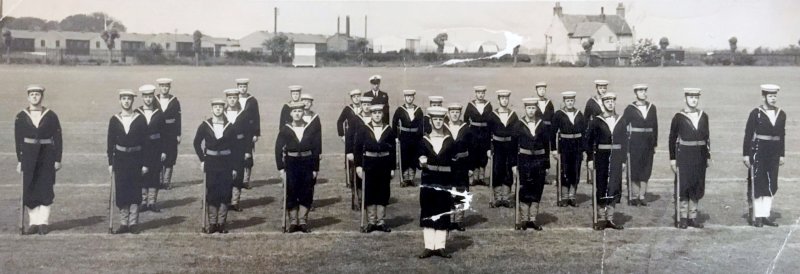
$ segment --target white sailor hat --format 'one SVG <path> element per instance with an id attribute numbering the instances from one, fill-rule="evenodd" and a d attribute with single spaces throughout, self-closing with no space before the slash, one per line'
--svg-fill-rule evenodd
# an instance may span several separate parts
<path id="1" fill-rule="evenodd" d="M 291 93 L 292 92 L 297 91 L 299 91 L 297 92 L 302 91 L 303 87 L 299 85 L 292 85 L 288 87 Z"/>
<path id="2" fill-rule="evenodd" d="M 238 84 L 245 85 L 249 84 L 250 79 L 246 78 L 239 78 L 234 81 Z"/>
<path id="3" fill-rule="evenodd" d="M 561 94 L 564 99 L 573 98 L 575 98 L 577 94 L 577 92 L 573 91 L 564 91 L 566 92 L 562 92 Z"/>
<path id="4" fill-rule="evenodd" d="M 375 112 L 384 110 L 383 109 L 384 104 L 374 104 L 376 105 L 372 105 L 367 109 L 371 112 Z"/>
<path id="5" fill-rule="evenodd" d="M 156 88 L 154 85 L 146 84 L 139 87 L 138 91 L 142 93 L 142 95 L 145 95 L 154 94 Z"/>
<path id="6" fill-rule="evenodd" d="M 444 99 L 443 96 L 429 96 L 428 98 L 430 102 L 439 102 L 439 103 L 443 102 Z"/>
<path id="7" fill-rule="evenodd" d="M 429 116 L 434 117 L 444 117 L 446 114 L 448 110 L 446 108 L 442 107 L 428 107 L 426 110 Z"/>
<path id="8" fill-rule="evenodd" d="M 373 99 L 373 97 L 365 96 L 361 96 L 360 99 L 360 103 L 371 103 Z"/>
<path id="9" fill-rule="evenodd" d="M 496 93 L 498 97 L 509 97 L 511 95 L 511 91 L 509 90 L 497 90 Z"/>
<path id="10" fill-rule="evenodd" d="M 349 96 L 361 95 L 361 90 L 357 89 L 353 89 L 355 90 L 352 90 L 348 92 Z"/>
<path id="11" fill-rule="evenodd" d="M 120 97 L 125 96 L 129 96 L 134 97 L 138 96 L 132 90 L 128 89 L 119 89 L 118 92 Z"/>
<path id="12" fill-rule="evenodd" d="M 601 96 L 601 100 L 605 101 L 606 100 L 616 100 L 617 98 L 616 94 L 612 92 L 607 92 Z"/>
<path id="13" fill-rule="evenodd" d="M 313 101 L 314 99 L 312 95 L 305 93 L 301 95 L 300 99 L 302 100 L 306 100 Z"/>
<path id="14" fill-rule="evenodd" d="M 606 87 L 609 83 L 609 81 L 605 80 L 595 80 L 594 83 L 596 86 L 602 85 L 606 85 Z"/>
<path id="15" fill-rule="evenodd" d="M 547 83 L 545 82 L 537 82 L 534 87 L 536 88 L 541 87 L 547 87 Z"/>
<path id="16" fill-rule="evenodd" d="M 28 85 L 26 89 L 27 94 L 28 93 L 33 92 L 37 92 L 44 93 L 45 89 L 43 86 L 34 84 L 32 85 Z"/>
<path id="17" fill-rule="evenodd" d="M 369 78 L 369 82 L 371 83 L 376 81 L 379 82 L 380 82 L 382 78 L 380 75 L 373 75 Z"/>
<path id="18" fill-rule="evenodd" d="M 173 80 L 169 78 L 160 78 L 155 81 L 160 85 L 167 85 L 171 84 Z"/>
<path id="19" fill-rule="evenodd" d="M 210 106 L 219 105 L 226 105 L 226 101 L 222 99 L 218 98 L 214 98 L 216 99 L 212 99 L 210 103 L 212 105 Z"/>
<path id="20" fill-rule="evenodd" d="M 287 104 L 287 105 L 290 110 L 299 109 L 303 109 L 305 108 L 305 104 L 301 102 L 291 102 Z"/>
<path id="21" fill-rule="evenodd" d="M 646 90 L 648 89 L 648 85 L 644 84 L 636 84 L 632 86 L 632 87 L 634 91 L 639 90 Z"/>
<path id="22" fill-rule="evenodd" d="M 526 106 L 531 106 L 531 105 L 535 106 L 539 102 L 539 98 L 537 97 L 529 97 L 527 98 L 523 98 L 522 101 L 525 107 Z"/>
<path id="23" fill-rule="evenodd" d="M 760 86 L 763 95 L 770 94 L 777 94 L 780 89 L 780 86 L 773 84 L 764 84 Z"/>
<path id="24" fill-rule="evenodd" d="M 447 109 L 450 110 L 461 110 L 463 109 L 463 105 L 459 103 L 452 103 L 448 105 Z"/>
<path id="25" fill-rule="evenodd" d="M 403 90 L 404 97 L 405 96 L 414 96 L 416 94 L 416 90 Z"/>
<path id="26" fill-rule="evenodd" d="M 700 96 L 702 90 L 699 88 L 683 88 L 684 94 L 686 96 Z"/>
<path id="27" fill-rule="evenodd" d="M 237 88 L 228 88 L 230 89 L 226 89 L 223 91 L 226 96 L 236 95 L 238 96 L 241 92 L 241 90 Z"/>
<path id="28" fill-rule="evenodd" d="M 481 91 L 485 92 L 487 89 L 487 87 L 485 86 L 474 86 L 474 91 Z"/>

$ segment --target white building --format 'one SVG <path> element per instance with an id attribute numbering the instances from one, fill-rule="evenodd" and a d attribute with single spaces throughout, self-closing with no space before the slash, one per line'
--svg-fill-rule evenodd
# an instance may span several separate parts
<path id="1" fill-rule="evenodd" d="M 633 32 L 625 18 L 625 9 L 621 2 L 618 6 L 615 15 L 605 13 L 601 6 L 600 14 L 594 15 L 586 15 L 564 14 L 560 3 L 556 2 L 553 12 L 553 17 L 546 33 L 546 63 L 567 62 L 575 62 L 579 60 L 579 55 L 585 52 L 581 43 L 591 38 L 595 39 L 592 51 L 605 56 L 618 55 L 623 52 L 629 52 L 633 47 L 634 43 Z"/>

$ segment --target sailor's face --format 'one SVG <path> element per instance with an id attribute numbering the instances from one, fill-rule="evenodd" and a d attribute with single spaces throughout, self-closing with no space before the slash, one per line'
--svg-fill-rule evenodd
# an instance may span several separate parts
<path id="1" fill-rule="evenodd" d="M 227 98 L 226 99 L 227 105 L 229 107 L 235 106 L 238 102 L 239 96 L 237 95 L 229 95 L 225 97 Z"/>
<path id="2" fill-rule="evenodd" d="M 373 122 L 377 123 L 382 121 L 383 113 L 383 111 L 379 110 L 375 111 L 372 111 L 371 113 L 371 117 Z"/>
<path id="3" fill-rule="evenodd" d="M 299 100 L 301 95 L 300 91 L 291 91 L 291 93 L 290 93 L 292 101 L 296 101 L 295 102 Z"/>
<path id="4" fill-rule="evenodd" d="M 484 100 L 486 93 L 485 91 L 476 91 L 475 94 L 476 99 L 480 100 Z"/>
<path id="5" fill-rule="evenodd" d="M 248 85 L 246 84 L 237 84 L 237 88 L 240 89 L 243 94 L 246 94 L 248 91 Z"/>
<path id="6" fill-rule="evenodd" d="M 564 99 L 564 103 L 567 108 L 569 109 L 573 109 L 575 104 L 575 99 L 573 98 L 567 98 L 569 99 Z"/>
<path id="7" fill-rule="evenodd" d="M 415 96 L 411 95 L 406 95 L 405 97 L 404 95 L 404 100 L 406 104 L 412 104 L 414 102 Z"/>
<path id="8" fill-rule="evenodd" d="M 637 89 L 636 91 L 635 89 L 635 94 L 638 100 L 647 100 L 648 96 L 647 95 L 647 90 L 645 89 Z"/>
<path id="9" fill-rule="evenodd" d="M 310 110 L 313 105 L 313 100 L 312 100 L 305 99 L 301 101 L 303 102 L 305 106 L 304 109 L 308 110 L 309 108 Z"/>
<path id="10" fill-rule="evenodd" d="M 765 101 L 767 105 L 774 107 L 776 106 L 778 97 L 777 94 L 768 94 L 763 97 L 765 97 Z"/>
<path id="11" fill-rule="evenodd" d="M 33 92 L 29 92 L 27 98 L 30 104 L 33 105 L 38 105 L 40 104 L 43 97 L 43 95 L 41 92 L 37 91 L 31 91 Z"/>
<path id="12" fill-rule="evenodd" d="M 155 98 L 153 94 L 143 94 L 142 97 L 143 104 L 147 106 L 151 106 L 154 101 L 154 97 Z"/>
<path id="13" fill-rule="evenodd" d="M 436 116 L 438 117 L 432 117 L 431 120 L 432 125 L 434 129 L 441 129 L 444 123 L 444 117 L 440 117 Z"/>
<path id="14" fill-rule="evenodd" d="M 120 104 L 123 109 L 127 110 L 131 109 L 134 100 L 133 96 L 130 96 L 126 95 L 124 96 L 120 96 Z"/>
<path id="15" fill-rule="evenodd" d="M 221 116 L 222 115 L 224 110 L 224 106 L 220 104 L 215 104 L 213 105 L 212 106 L 212 114 L 217 117 Z"/>
<path id="16" fill-rule="evenodd" d="M 527 117 L 530 118 L 534 118 L 535 114 L 537 110 L 537 106 L 533 105 L 528 105 L 530 106 L 525 106 L 525 112 Z"/>
<path id="17" fill-rule="evenodd" d="M 159 84 L 158 86 L 161 93 L 164 94 L 169 94 L 169 93 L 171 89 L 171 85 L 169 84 Z"/>
<path id="18" fill-rule="evenodd" d="M 509 97 L 507 96 L 500 96 L 502 97 L 498 97 L 498 99 L 500 106 L 505 107 L 507 107 L 509 103 Z"/>
<path id="19" fill-rule="evenodd" d="M 615 107 L 615 100 L 611 99 L 605 99 L 607 100 L 603 100 L 603 104 L 606 110 L 610 112 L 610 111 L 614 111 Z"/>
<path id="20" fill-rule="evenodd" d="M 366 102 L 362 102 L 361 105 L 361 109 L 365 111 L 367 111 L 367 110 L 371 104 L 371 103 Z"/>
<path id="21" fill-rule="evenodd" d="M 375 91 L 379 90 L 380 88 L 380 82 L 378 81 L 373 81 L 372 83 L 371 81 L 372 90 Z"/>
<path id="22" fill-rule="evenodd" d="M 292 109 L 291 113 L 290 111 L 290 116 L 292 117 L 293 121 L 301 121 L 304 114 L 304 110 L 299 108 L 296 109 Z"/>
<path id="23" fill-rule="evenodd" d="M 602 96 L 603 95 L 607 92 L 607 85 L 599 85 L 595 87 L 598 95 Z"/>
<path id="24" fill-rule="evenodd" d="M 357 95 L 354 95 L 350 97 L 353 104 L 360 104 L 360 95 L 356 94 Z"/>
<path id="25" fill-rule="evenodd" d="M 459 121 L 461 116 L 461 110 L 453 109 L 454 110 L 449 110 L 448 113 L 450 120 L 451 121 Z"/>
<path id="26" fill-rule="evenodd" d="M 699 96 L 685 96 L 686 103 L 688 107 L 695 108 L 698 106 L 699 102 Z"/>
<path id="27" fill-rule="evenodd" d="M 543 97 L 545 96 L 546 92 L 546 87 L 540 86 L 541 87 L 536 87 L 536 92 L 538 96 Z"/>
<path id="28" fill-rule="evenodd" d="M 430 106 L 433 107 L 440 107 L 442 106 L 442 102 L 430 102 Z"/>

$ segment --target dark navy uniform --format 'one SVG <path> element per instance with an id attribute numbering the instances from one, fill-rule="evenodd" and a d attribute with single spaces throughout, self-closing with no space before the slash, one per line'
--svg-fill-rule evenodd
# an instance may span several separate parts
<path id="1" fill-rule="evenodd" d="M 549 166 L 550 144 L 550 128 L 544 124 L 544 120 L 540 119 L 536 120 L 529 119 L 526 115 L 515 124 L 514 132 L 518 145 L 515 164 L 518 173 L 520 186 L 519 193 L 519 208 L 522 218 L 516 227 L 521 227 L 541 229 L 535 222 L 537 216 L 539 212 L 539 207 L 546 178 L 546 173 Z M 532 104 L 537 103 L 531 100 Z"/>
<path id="2" fill-rule="evenodd" d="M 706 171 L 710 158 L 709 117 L 702 109 L 691 112 L 684 110 L 675 114 L 671 122 L 669 138 L 669 147 L 670 159 L 675 161 L 677 169 L 677 186 L 679 190 L 678 195 L 680 202 L 680 222 L 682 223 L 688 218 L 690 222 L 694 223 L 697 216 L 697 206 L 700 199 L 704 197 Z M 686 94 L 694 94 L 694 90 L 690 90 Z M 699 97 L 699 89 L 695 92 Z"/>
<path id="3" fill-rule="evenodd" d="M 607 117 L 603 115 L 596 116 L 589 122 L 585 139 L 585 148 L 587 155 L 587 161 L 594 161 L 594 166 L 596 191 L 595 195 L 598 206 L 598 214 L 601 220 L 599 224 L 595 224 L 596 228 L 602 229 L 608 227 L 617 228 L 613 221 L 614 206 L 619 202 L 621 197 L 623 166 L 627 156 L 627 129 L 624 115 L 613 115 Z M 610 92 L 603 95 L 603 100 L 613 100 L 617 97 Z"/>
<path id="4" fill-rule="evenodd" d="M 160 177 L 162 170 L 161 154 L 165 154 L 165 143 L 162 136 L 166 126 L 163 113 L 158 108 L 152 109 L 145 109 L 143 105 L 136 110 L 144 117 L 147 124 L 148 131 L 145 145 L 143 147 L 144 166 L 149 170 L 143 177 L 142 185 L 143 199 L 141 211 L 151 210 L 155 212 L 161 211 L 156 206 L 158 189 L 161 185 L 161 179 Z"/>
<path id="5" fill-rule="evenodd" d="M 135 231 L 134 227 L 138 224 L 138 206 L 142 201 L 141 191 L 143 183 L 142 168 L 146 162 L 143 148 L 147 145 L 149 133 L 146 118 L 135 110 L 131 116 L 124 116 L 120 113 L 115 115 L 110 118 L 108 130 L 107 147 L 108 165 L 113 166 L 115 194 L 115 203 L 121 214 L 121 223 L 120 232 L 125 232 L 130 225 L 132 231 Z"/>
<path id="6" fill-rule="evenodd" d="M 453 140 L 454 160 L 454 164 L 452 170 L 452 175 L 453 179 L 452 183 L 454 191 L 465 192 L 469 191 L 470 181 L 470 173 L 477 167 L 474 159 L 470 154 L 471 146 L 473 143 L 474 137 L 473 130 L 466 122 L 460 121 L 457 123 L 450 121 L 444 124 L 446 130 Z M 454 215 L 452 220 L 456 229 L 460 231 L 464 231 L 465 210 L 459 209 Z M 463 107 L 458 103 L 448 106 L 448 110 L 461 110 Z"/>
<path id="7" fill-rule="evenodd" d="M 231 141 L 231 157 L 232 165 L 237 174 L 232 183 L 230 209 L 237 211 L 243 211 L 239 204 L 241 199 L 242 188 L 247 188 L 245 181 L 247 175 L 245 171 L 248 167 L 248 163 L 252 165 L 252 153 L 253 145 L 251 131 L 252 126 L 249 122 L 251 118 L 242 108 L 241 110 L 241 104 L 237 107 L 227 105 L 223 114 L 233 137 Z M 237 89 L 227 89 L 225 94 L 238 95 Z M 251 153 L 251 157 L 246 157 L 246 153 Z"/>
<path id="8" fill-rule="evenodd" d="M 628 143 L 629 147 L 628 156 L 629 169 L 628 170 L 632 187 L 638 191 L 632 190 L 631 200 L 632 205 L 646 205 L 645 196 L 648 182 L 651 176 L 654 156 L 657 145 L 658 129 L 657 110 L 656 106 L 651 103 L 646 101 L 640 105 L 637 100 L 626 107 L 623 115 L 628 126 L 629 136 Z"/>
<path id="9" fill-rule="evenodd" d="M 517 156 L 517 141 L 514 135 L 514 129 L 519 120 L 515 112 L 509 108 L 507 112 L 501 113 L 499 108 L 493 111 L 488 122 L 488 127 L 492 136 L 492 154 L 493 160 L 492 175 L 493 191 L 495 192 L 496 202 L 495 206 L 502 206 L 511 207 L 509 199 L 511 187 L 513 183 L 513 176 L 511 168 L 515 164 Z"/>
<path id="10" fill-rule="evenodd" d="M 170 188 L 171 186 L 173 167 L 175 165 L 178 153 L 178 144 L 181 137 L 182 123 L 181 125 L 182 118 L 180 101 L 175 96 L 169 94 L 160 94 L 156 95 L 156 103 L 159 109 L 163 112 L 164 116 L 165 126 L 161 137 L 164 144 L 164 151 L 166 154 L 166 158 L 163 162 L 162 177 L 161 182 L 163 187 Z M 157 79 L 159 85 L 171 85 L 171 79 Z"/>
<path id="11" fill-rule="evenodd" d="M 412 104 L 409 108 L 404 105 L 397 108 L 392 119 L 392 127 L 397 130 L 397 134 L 400 145 L 400 149 L 402 149 L 401 157 L 400 161 L 403 179 L 404 186 L 413 184 L 413 180 L 415 177 L 416 169 L 419 169 L 418 158 L 416 154 L 423 134 L 422 130 L 423 118 L 423 111 L 417 106 Z"/>
<path id="12" fill-rule="evenodd" d="M 203 121 L 198 127 L 193 144 L 196 153 L 199 159 L 203 164 L 203 170 L 205 174 L 205 180 L 207 212 L 210 226 L 209 233 L 218 232 L 224 233 L 228 210 L 231 201 L 234 176 L 234 170 L 240 166 L 240 161 L 234 160 L 237 144 L 235 127 L 223 116 L 217 122 L 212 118 Z M 221 100 L 218 104 L 224 104 Z"/>
<path id="13" fill-rule="evenodd" d="M 389 204 L 391 174 L 396 168 L 396 132 L 392 127 L 385 124 L 378 126 L 371 122 L 365 125 L 360 127 L 355 139 L 354 152 L 355 156 L 355 165 L 362 168 L 365 179 L 364 202 L 367 210 L 369 225 L 366 229 L 367 232 L 377 229 L 387 231 L 384 220 L 385 216 L 385 207 Z M 377 108 L 375 104 L 371 107 Z"/>
<path id="14" fill-rule="evenodd" d="M 382 122 L 388 125 L 390 118 L 390 112 L 389 97 L 387 93 L 379 89 L 374 91 L 371 87 L 370 89 L 363 93 L 362 96 L 372 98 L 372 105 L 384 105 L 382 110 L 383 114 Z M 381 77 L 378 75 L 374 75 L 370 77 L 370 83 L 375 84 L 376 80 L 379 85 L 381 81 Z"/>
<path id="15" fill-rule="evenodd" d="M 290 101 L 286 103 L 283 104 L 280 114 L 279 119 L 278 125 L 283 125 L 292 121 L 290 114 L 291 111 L 290 104 L 301 102 L 300 101 L 299 95 L 297 101 Z M 291 85 L 293 86 L 289 86 L 290 93 L 295 92 L 302 92 L 302 86 L 296 85 Z"/>
<path id="16" fill-rule="evenodd" d="M 258 101 L 256 98 L 249 93 L 241 93 L 239 101 L 243 118 L 243 123 L 244 145 L 245 143 L 244 151 L 251 156 L 244 160 L 244 173 L 242 173 L 243 187 L 248 188 L 250 187 L 252 168 L 254 165 L 254 160 L 255 142 L 253 141 L 254 137 L 260 138 L 261 134 L 260 121 L 260 113 Z"/>
<path id="17" fill-rule="evenodd" d="M 464 121 L 468 123 L 475 137 L 470 151 L 470 156 L 475 160 L 476 168 L 473 174 L 474 178 L 473 182 L 478 182 L 483 183 L 484 177 L 484 169 L 488 162 L 488 155 L 485 153 L 491 149 L 491 131 L 488 126 L 488 122 L 492 114 L 492 106 L 490 102 L 486 101 L 480 102 L 476 100 L 472 100 L 466 105 L 464 115 Z"/>
<path id="18" fill-rule="evenodd" d="M 285 171 L 286 195 L 286 206 L 290 219 L 290 223 L 293 228 L 289 228 L 290 232 L 298 231 L 309 232 L 307 228 L 308 213 L 313 202 L 314 184 L 315 180 L 314 173 L 319 171 L 321 144 L 321 133 L 318 118 L 309 123 L 303 121 L 301 126 L 297 126 L 293 122 L 285 124 L 280 128 L 275 144 L 275 157 L 277 169 Z"/>
<path id="19" fill-rule="evenodd" d="M 353 153 L 352 142 L 356 127 L 362 122 L 359 116 L 360 111 L 360 106 L 356 106 L 355 104 L 351 104 L 344 107 L 337 121 L 337 133 L 339 137 L 343 139 L 345 146 L 345 155 Z M 349 188 L 355 180 L 354 176 L 355 168 L 351 161 L 346 159 L 346 161 L 350 161 L 349 170 L 345 171 L 348 172 L 350 181 L 345 183 Z M 358 95 L 360 95 L 359 91 Z"/>
<path id="20" fill-rule="evenodd" d="M 785 155 L 785 135 L 786 114 L 783 110 L 774 107 L 770 108 L 762 106 L 754 109 L 750 113 L 746 126 L 743 144 L 743 156 L 747 158 L 750 164 L 748 176 L 748 200 L 753 208 L 754 225 L 766 224 L 772 226 L 778 225 L 767 219 L 770 215 L 772 200 L 778 190 L 778 174 L 782 159 Z M 762 85 L 762 94 L 777 94 L 779 87 L 774 85 Z"/>
<path id="21" fill-rule="evenodd" d="M 566 201 L 570 206 L 577 207 L 576 196 L 577 187 L 580 180 L 581 165 L 583 157 L 583 137 L 587 124 L 586 119 L 581 111 L 576 109 L 572 111 L 565 109 L 559 109 L 553 116 L 553 132 L 556 136 L 551 143 L 551 147 L 557 147 L 559 153 L 559 157 L 561 173 L 560 175 L 562 191 L 561 201 Z"/>

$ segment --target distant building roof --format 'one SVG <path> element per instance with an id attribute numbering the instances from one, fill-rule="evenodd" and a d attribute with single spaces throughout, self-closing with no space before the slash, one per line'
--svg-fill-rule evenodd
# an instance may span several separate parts
<path id="1" fill-rule="evenodd" d="M 617 15 L 612 15 L 608 14 L 604 15 L 579 15 L 565 14 L 560 16 L 561 19 L 569 34 L 573 36 L 580 34 L 586 36 L 591 36 L 592 33 L 588 35 L 584 33 L 593 27 L 595 32 L 601 26 L 599 25 L 595 24 L 583 25 L 587 23 L 597 23 L 606 25 L 614 32 L 618 35 L 632 35 L 632 31 L 629 25 L 625 19 Z M 577 33 L 579 29 L 581 32 Z"/>
<path id="2" fill-rule="evenodd" d="M 324 35 L 313 34 L 299 33 L 283 33 L 285 34 L 295 43 L 304 43 L 323 44 L 327 43 L 327 37 Z"/>
<path id="3" fill-rule="evenodd" d="M 604 25 L 603 23 L 595 22 L 582 22 L 584 23 L 579 23 L 576 27 L 572 35 L 572 37 L 589 37 L 591 36 L 599 29 Z"/>

